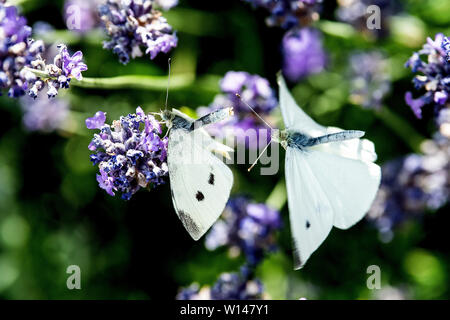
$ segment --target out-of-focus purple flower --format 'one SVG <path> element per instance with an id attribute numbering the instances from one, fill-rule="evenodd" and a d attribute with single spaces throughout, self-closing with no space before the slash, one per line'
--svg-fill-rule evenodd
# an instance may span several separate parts
<path id="1" fill-rule="evenodd" d="M 110 40 L 105 42 L 103 46 L 117 54 L 121 63 L 127 64 L 131 58 L 142 56 L 141 48 L 145 48 L 145 53 L 150 55 L 150 59 L 154 59 L 160 52 L 167 53 L 173 48 L 177 46 L 177 38 L 175 33 L 160 12 L 153 7 L 158 4 L 151 0 L 143 0 L 139 1 L 135 0 L 126 1 L 114 0 L 108 0 L 99 7 L 99 13 L 103 22 Z"/>
<path id="2" fill-rule="evenodd" d="M 390 90 L 391 84 L 387 61 L 383 55 L 383 54 L 377 51 L 373 51 L 371 52 L 359 52 L 351 55 L 349 61 L 351 84 L 351 93 L 350 100 L 354 103 L 362 106 L 366 108 L 370 108 L 379 109 L 385 96 Z"/>
<path id="3" fill-rule="evenodd" d="M 285 29 L 289 29 L 293 27 L 309 25 L 311 22 L 319 19 L 319 13 L 321 0 L 243 0 L 252 4 L 253 7 L 260 7 L 264 8 L 270 12 L 270 16 L 266 20 L 267 25 L 272 26 L 279 26 Z"/>
<path id="4" fill-rule="evenodd" d="M 58 94 L 58 90 L 61 88 L 67 89 L 72 78 L 76 78 L 78 80 L 82 80 L 82 72 L 87 70 L 87 65 L 81 61 L 83 56 L 81 51 L 78 51 L 71 57 L 65 44 L 61 44 L 57 46 L 59 52 L 54 58 L 52 64 L 46 64 L 45 61 L 40 54 L 31 63 L 32 68 L 46 73 L 45 79 L 34 74 L 28 80 L 28 86 L 30 87 L 28 94 L 33 98 L 37 98 L 39 92 L 47 86 L 47 94 L 48 98 L 53 98 Z"/>
<path id="5" fill-rule="evenodd" d="M 66 0 L 64 4 L 63 11 L 64 19 L 66 23 L 67 29 L 79 32 L 84 33 L 93 29 L 97 27 L 101 24 L 101 21 L 97 11 L 98 6 L 102 3 L 102 0 Z"/>
<path id="6" fill-rule="evenodd" d="M 69 104 L 67 100 L 63 98 L 53 99 L 49 100 L 44 98 L 35 100 L 25 96 L 20 99 L 21 106 L 24 112 L 23 119 L 23 123 L 26 129 L 30 131 L 51 132 L 59 129 L 63 129 L 66 122 L 69 116 Z M 41 93 L 40 95 L 46 95 Z"/>
<path id="7" fill-rule="evenodd" d="M 327 58 L 322 46 L 322 41 L 319 31 L 311 28 L 303 28 L 301 29 L 294 29 L 288 32 L 284 35 L 282 44 L 283 60 L 283 74 L 290 82 L 296 82 L 308 75 L 320 72 L 325 68 Z"/>
<path id="8" fill-rule="evenodd" d="M 438 134 L 433 141 L 425 142 L 423 149 L 424 155 L 413 154 L 388 162 L 382 166 L 382 180 L 380 188 L 375 200 L 368 214 L 368 218 L 373 221 L 379 230 L 384 241 L 390 241 L 393 235 L 393 229 L 404 221 L 408 219 L 422 215 L 428 210 L 435 210 L 446 204 L 450 195 L 450 141 Z"/>
<path id="9" fill-rule="evenodd" d="M 370 34 L 376 37 L 382 37 L 387 35 L 389 30 L 389 19 L 397 9 L 397 0 L 337 0 L 339 6 L 336 13 L 338 20 L 349 23 L 361 32 Z M 367 8 L 372 5 L 377 5 L 380 9 L 380 22 L 381 24 L 380 29 L 369 29 L 367 26 L 368 19 L 372 12 L 367 13 Z"/>
<path id="10" fill-rule="evenodd" d="M 223 138 L 229 134 L 237 138 L 238 143 L 243 144 L 251 148 L 257 148 L 261 138 L 263 143 L 267 143 L 270 137 L 270 132 L 267 127 L 248 107 L 243 101 L 247 102 L 262 118 L 267 118 L 278 104 L 274 91 L 270 86 L 268 80 L 257 75 L 252 75 L 246 72 L 229 71 L 220 82 L 220 86 L 222 93 L 216 96 L 209 107 L 198 108 L 198 112 L 201 116 L 221 108 L 230 106 L 234 108 L 234 115 L 227 120 L 214 125 L 208 126 L 207 130 L 214 136 Z M 236 97 L 237 92 L 242 98 Z"/>
<path id="11" fill-rule="evenodd" d="M 86 120 L 86 124 L 89 129 L 100 129 L 100 133 L 95 134 L 89 146 L 90 150 L 96 152 L 90 156 L 93 164 L 98 165 L 100 173 L 97 178 L 100 187 L 113 196 L 115 191 L 121 192 L 123 199 L 128 200 L 141 188 L 152 188 L 164 183 L 163 178 L 169 173 L 166 161 L 168 139 L 160 137 L 161 131 L 159 124 L 152 115 L 146 115 L 139 106 L 134 114 L 120 117 L 119 121 L 113 121 L 112 125 L 104 124 L 105 113 L 99 111 L 93 117 Z"/>
<path id="12" fill-rule="evenodd" d="M 34 74 L 25 70 L 24 67 L 30 67 L 32 62 L 44 49 L 44 45 L 42 41 L 32 41 L 30 37 L 32 32 L 32 28 L 26 25 L 26 19 L 19 15 L 15 6 L 9 6 L 0 2 L 0 90 L 7 89 L 9 97 L 17 98 L 24 95 L 29 85 L 27 83 L 35 78 Z"/>
<path id="13" fill-rule="evenodd" d="M 231 247 L 240 249 L 245 255 L 249 266 L 254 266 L 258 264 L 264 256 L 267 251 L 272 251 L 276 248 L 274 240 L 274 234 L 281 226 L 281 219 L 278 211 L 271 209 L 265 205 L 260 203 L 252 203 L 245 197 L 237 197 L 229 200 L 221 220 L 218 221 L 207 235 L 205 241 L 205 245 L 209 250 L 213 250 L 218 247 L 226 245 Z"/>
<path id="14" fill-rule="evenodd" d="M 436 120 L 439 118 L 439 115 L 442 111 L 450 108 L 450 101 L 449 97 L 450 87 L 450 62 L 449 58 L 450 54 L 450 42 L 449 38 L 440 33 L 435 36 L 435 39 L 428 38 L 427 42 L 419 52 L 415 52 L 407 62 L 405 67 L 410 67 L 413 73 L 420 73 L 414 77 L 413 82 L 416 90 L 420 90 L 425 93 L 417 99 L 413 98 L 412 93 L 408 92 L 405 96 L 406 103 L 410 106 L 414 113 L 418 118 L 422 118 L 422 110 L 424 106 L 429 105 L 433 107 Z M 426 55 L 426 59 L 422 60 L 422 55 Z M 445 136 L 450 137 L 450 135 Z"/>
<path id="15" fill-rule="evenodd" d="M 102 112 L 103 111 L 99 111 L 92 117 L 88 118 L 85 120 L 86 126 L 89 129 L 100 129 L 104 124 L 106 120 L 106 113 Z"/>
<path id="16" fill-rule="evenodd" d="M 263 286 L 260 280 L 252 277 L 254 276 L 242 271 L 238 273 L 222 273 L 212 287 L 207 286 L 200 288 L 196 283 L 186 288 L 180 290 L 176 298 L 178 300 L 259 300 L 263 298 Z"/>

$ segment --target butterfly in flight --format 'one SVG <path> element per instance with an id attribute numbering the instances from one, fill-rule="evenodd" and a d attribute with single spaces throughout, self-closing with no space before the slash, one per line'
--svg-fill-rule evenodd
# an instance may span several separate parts
<path id="1" fill-rule="evenodd" d="M 282 131 L 274 129 L 271 134 L 273 142 L 279 142 L 286 151 L 285 162 L 285 170 L 289 215 L 294 246 L 294 268 L 298 269 L 304 266 L 309 257 L 324 241 L 334 226 L 340 229 L 348 229 L 362 219 L 370 208 L 379 187 L 381 178 L 381 168 L 373 162 L 377 159 L 374 145 L 371 141 L 361 138 L 365 132 L 356 130 L 344 130 L 333 127 L 325 127 L 317 123 L 306 114 L 296 103 L 289 91 L 282 76 L 278 76 L 280 106 L 286 129 Z"/>

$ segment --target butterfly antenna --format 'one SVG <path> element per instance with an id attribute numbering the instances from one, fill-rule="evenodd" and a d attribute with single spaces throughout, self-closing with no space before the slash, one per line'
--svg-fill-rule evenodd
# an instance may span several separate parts
<path id="1" fill-rule="evenodd" d="M 258 161 L 261 157 L 264 154 L 271 143 L 269 140 L 269 142 L 257 158 L 248 170 L 249 173 L 255 165 L 256 165 Z"/>
<path id="2" fill-rule="evenodd" d="M 236 97 L 238 97 L 252 112 L 261 120 L 270 128 L 273 130 L 274 128 L 269 124 L 254 110 L 247 102 L 243 100 L 239 93 L 236 93 Z"/>
<path id="3" fill-rule="evenodd" d="M 171 70 L 171 58 L 169 58 L 168 61 L 168 80 L 166 93 L 165 110 L 167 110 L 168 102 L 168 98 L 170 82 Z"/>

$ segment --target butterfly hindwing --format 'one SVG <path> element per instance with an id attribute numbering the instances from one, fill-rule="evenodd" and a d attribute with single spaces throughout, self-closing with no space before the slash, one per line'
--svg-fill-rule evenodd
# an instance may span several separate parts
<path id="1" fill-rule="evenodd" d="M 178 216 L 193 239 L 198 240 L 211 226 L 221 214 L 228 200 L 233 182 L 232 172 L 224 163 L 211 153 L 207 145 L 214 140 L 208 136 L 204 136 L 201 131 L 188 131 L 181 129 L 172 129 L 169 138 L 168 151 L 168 163 L 173 203 Z"/>

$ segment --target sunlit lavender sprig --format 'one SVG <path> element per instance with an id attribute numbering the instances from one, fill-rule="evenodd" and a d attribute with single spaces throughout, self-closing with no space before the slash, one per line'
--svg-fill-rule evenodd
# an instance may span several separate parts
<path id="1" fill-rule="evenodd" d="M 406 66 L 411 68 L 413 73 L 418 73 L 413 80 L 415 89 L 425 93 L 418 98 L 414 99 L 411 92 L 407 92 L 405 96 L 405 100 L 418 118 L 422 118 L 422 109 L 427 105 L 433 108 L 433 112 L 437 123 L 441 126 L 441 134 L 450 137 L 450 123 L 448 120 L 448 111 L 450 107 L 450 39 L 441 33 L 435 35 L 435 39 L 427 38 L 427 42 L 420 51 L 414 53 L 411 58 L 407 61 Z M 422 56 L 427 56 L 423 60 Z M 442 124 L 447 124 L 443 127 L 442 128 Z"/>
<path id="2" fill-rule="evenodd" d="M 111 50 L 118 55 L 120 63 L 127 64 L 131 58 L 142 56 L 143 54 L 141 49 L 144 48 L 145 54 L 149 54 L 152 60 L 161 52 L 166 53 L 177 46 L 177 36 L 160 12 L 154 8 L 159 4 L 170 6 L 163 1 L 143 0 L 131 0 L 127 1 L 115 0 L 107 0 L 105 4 L 99 6 L 99 13 L 100 15 L 110 40 L 104 42 L 104 48 Z"/>
<path id="3" fill-rule="evenodd" d="M 25 94 L 28 87 L 28 81 L 35 78 L 34 74 L 23 68 L 31 66 L 31 62 L 36 59 L 39 54 L 44 51 L 44 45 L 42 41 L 33 41 L 31 38 L 32 29 L 28 26 L 25 18 L 19 15 L 16 7 L 6 5 L 0 1 L 0 89 L 7 89 L 9 97 L 17 98 Z"/>
<path id="4" fill-rule="evenodd" d="M 309 25 L 311 22 L 319 19 L 319 13 L 321 0 L 243 0 L 250 3 L 255 7 L 261 7 L 266 9 L 270 12 L 270 16 L 266 20 L 267 25 L 272 26 L 279 26 L 285 29 L 289 29 L 293 27 Z"/>
<path id="5" fill-rule="evenodd" d="M 261 137 L 264 144 L 270 137 L 270 132 L 267 127 L 248 107 L 245 103 L 249 104 L 261 117 L 267 118 L 276 107 L 278 103 L 274 90 L 270 86 L 268 80 L 257 75 L 252 75 L 246 72 L 238 71 L 228 71 L 220 82 L 220 88 L 222 93 L 217 95 L 209 107 L 198 108 L 198 114 L 203 115 L 221 108 L 230 106 L 234 108 L 234 115 L 225 121 L 209 126 L 207 130 L 214 136 L 219 137 L 224 137 L 228 134 L 235 136 L 238 142 L 252 148 L 257 148 L 261 132 L 265 132 L 265 135 Z M 246 130 L 255 130 L 256 135 L 246 134 Z M 237 92 L 241 98 L 236 97 Z M 259 131 L 262 129 L 266 131 Z"/>
<path id="6" fill-rule="evenodd" d="M 176 298 L 178 300 L 257 300 L 263 299 L 264 288 L 260 280 L 249 274 L 245 268 L 238 273 L 222 273 L 212 287 L 204 286 L 201 288 L 195 283 L 187 287 L 180 290 Z"/>
<path id="7" fill-rule="evenodd" d="M 62 129 L 69 118 L 70 113 L 68 100 L 63 98 L 47 99 L 44 97 L 40 97 L 37 99 L 32 99 L 29 97 L 25 96 L 20 99 L 21 106 L 24 112 L 23 118 L 23 123 L 26 129 L 29 131 L 51 132 L 55 130 Z M 46 95 L 41 90 L 40 96 Z"/>
<path id="8" fill-rule="evenodd" d="M 385 96 L 390 92 L 391 84 L 387 61 L 382 53 L 377 51 L 372 51 L 370 52 L 358 52 L 351 55 L 349 59 L 350 79 L 351 79 L 350 86 L 350 100 L 354 103 L 362 106 L 366 108 L 370 108 L 379 109 Z"/>
<path id="9" fill-rule="evenodd" d="M 237 249 L 245 254 L 247 265 L 253 267 L 260 263 L 266 253 L 276 249 L 274 234 L 281 226 L 281 220 L 279 212 L 268 207 L 264 204 L 251 202 L 248 198 L 241 196 L 230 199 L 224 212 L 221 219 L 214 224 L 211 230 L 206 236 L 205 245 L 209 250 L 213 250 L 219 247 L 226 245 L 233 249 Z"/>
<path id="10" fill-rule="evenodd" d="M 71 79 L 74 78 L 78 80 L 82 80 L 82 72 L 87 70 L 87 65 L 82 61 L 83 55 L 81 51 L 78 51 L 71 56 L 69 53 L 66 45 L 60 44 L 58 47 L 59 52 L 54 58 L 52 64 L 46 64 L 44 59 L 39 54 L 35 60 L 31 62 L 31 67 L 35 70 L 45 72 L 45 77 L 37 74 L 33 73 L 34 77 L 28 79 L 30 88 L 28 94 L 33 98 L 37 98 L 39 92 L 45 88 L 47 88 L 47 94 L 48 98 L 54 98 L 58 93 L 59 88 L 68 89 Z"/>
<path id="11" fill-rule="evenodd" d="M 121 116 L 119 120 L 113 121 L 112 125 L 105 124 L 106 116 L 104 112 L 98 111 L 93 117 L 86 119 L 86 125 L 88 129 L 100 129 L 100 133 L 95 134 L 89 146 L 90 151 L 96 151 L 91 156 L 91 160 L 94 165 L 98 165 L 100 174 L 96 176 L 100 187 L 113 197 L 116 191 L 122 192 L 122 199 L 129 200 L 140 188 L 152 188 L 164 183 L 164 178 L 169 173 L 166 161 L 168 139 L 160 137 L 161 131 L 160 125 L 152 115 L 146 115 L 139 106 L 134 114 L 129 114 L 125 116 Z"/>
<path id="12" fill-rule="evenodd" d="M 324 69 L 327 61 L 326 55 L 322 45 L 322 40 L 319 31 L 312 28 L 301 28 L 303 29 L 294 28 L 294 29 L 286 33 L 283 38 L 282 45 L 283 65 L 282 70 L 285 77 L 292 82 L 297 82 L 308 75 L 320 72 Z"/>
<path id="13" fill-rule="evenodd" d="M 434 139 L 426 142 L 423 146 L 424 155 L 413 154 L 388 162 L 382 166 L 382 180 L 380 188 L 375 200 L 368 214 L 368 218 L 373 221 L 379 230 L 384 241 L 389 241 L 393 235 L 393 229 L 404 221 L 421 215 L 428 211 L 432 211 L 438 209 L 447 203 L 450 195 L 450 141 L 438 134 Z"/>

